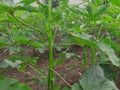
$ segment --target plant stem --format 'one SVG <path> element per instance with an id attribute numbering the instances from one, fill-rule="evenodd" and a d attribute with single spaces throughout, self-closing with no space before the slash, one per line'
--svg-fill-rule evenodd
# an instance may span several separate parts
<path id="1" fill-rule="evenodd" d="M 34 30 L 38 30 L 38 29 L 24 22 L 19 19 L 13 14 L 14 15 L 10 15 L 14 17 L 14 19 L 15 19 L 20 23 L 25 26 L 29 27 Z M 44 32 L 40 31 L 39 32 L 46 37 L 46 34 Z"/>
<path id="2" fill-rule="evenodd" d="M 98 32 L 97 39 L 100 39 L 102 28 L 103 30 L 103 25 L 102 25 L 99 30 Z"/>
<path id="3" fill-rule="evenodd" d="M 72 87 L 61 75 L 54 70 L 51 70 L 60 78 L 71 88 Z"/>
<path id="4" fill-rule="evenodd" d="M 48 13 L 47 24 L 47 28 L 46 26 L 48 34 L 49 50 L 49 65 L 48 78 L 48 90 L 53 90 L 53 73 L 52 69 L 54 69 L 53 56 L 53 41 L 52 37 L 51 24 L 52 16 L 51 11 L 52 13 L 51 4 L 51 0 L 48 0 Z"/>
<path id="5" fill-rule="evenodd" d="M 91 67 L 95 62 L 95 58 L 96 60 L 95 55 L 95 51 L 94 47 L 90 47 L 91 51 L 92 57 L 90 64 Z"/>
<path id="6" fill-rule="evenodd" d="M 61 12 L 57 14 L 54 18 L 55 18 L 60 15 L 60 14 L 69 10 L 72 8 L 77 7 L 75 6 L 79 6 L 85 3 L 86 2 L 81 2 L 71 7 L 67 8 Z M 62 8 L 62 7 L 61 6 L 61 8 Z"/>
<path id="7" fill-rule="evenodd" d="M 30 68 L 39 74 L 45 79 L 47 79 L 46 76 L 41 73 L 35 68 L 31 65 L 29 64 L 27 64 Z"/>
<path id="8" fill-rule="evenodd" d="M 56 35 L 58 30 L 56 28 L 53 36 L 53 44 L 55 41 Z"/>
<path id="9" fill-rule="evenodd" d="M 84 49 L 83 61 L 82 62 L 84 69 L 85 72 L 87 68 L 87 66 L 86 68 L 87 62 L 87 46 L 85 46 Z"/>

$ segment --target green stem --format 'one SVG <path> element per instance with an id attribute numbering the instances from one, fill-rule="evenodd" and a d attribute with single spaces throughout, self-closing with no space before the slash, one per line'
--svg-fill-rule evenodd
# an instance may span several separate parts
<path id="1" fill-rule="evenodd" d="M 84 53 L 82 62 L 84 69 L 85 72 L 87 68 L 87 66 L 86 68 L 87 64 L 87 46 L 85 46 L 84 49 Z"/>
<path id="2" fill-rule="evenodd" d="M 45 75 L 44 75 L 31 65 L 29 64 L 27 64 L 30 68 L 36 72 L 42 76 L 40 77 L 44 77 L 42 78 L 47 79 Z"/>
<path id="3" fill-rule="evenodd" d="M 94 64 L 95 60 L 95 51 L 94 47 L 89 48 L 91 49 L 92 58 L 91 61 L 90 66 L 92 66 Z"/>
<path id="4" fill-rule="evenodd" d="M 10 15 L 14 17 L 14 19 L 15 19 L 20 23 L 25 26 L 29 27 L 34 30 L 39 30 L 39 31 L 42 35 L 46 36 L 46 34 L 38 29 L 39 28 L 36 28 L 24 22 L 19 19 L 13 14 L 14 15 Z"/>
<path id="5" fill-rule="evenodd" d="M 100 39 L 101 33 L 103 26 L 104 25 L 102 25 L 99 30 L 98 33 L 97 39 Z"/>
<path id="6" fill-rule="evenodd" d="M 77 7 L 75 6 L 79 6 L 85 3 L 86 2 L 81 2 L 71 7 L 67 8 L 61 12 L 57 14 L 54 18 L 55 18 L 60 15 L 60 14 L 69 10 L 72 8 Z M 61 8 L 63 8 L 62 6 Z"/>
<path id="7" fill-rule="evenodd" d="M 73 87 L 71 86 L 70 83 L 67 82 L 59 73 L 54 70 L 51 70 L 60 78 L 71 88 Z"/>
<path id="8" fill-rule="evenodd" d="M 58 30 L 56 28 L 53 36 L 53 43 L 55 43 L 55 40 L 57 33 Z"/>
<path id="9" fill-rule="evenodd" d="M 48 12 L 47 25 L 48 36 L 49 48 L 49 65 L 48 78 L 48 90 L 53 90 L 53 71 L 52 70 L 54 69 L 53 56 L 53 41 L 52 36 L 51 25 L 52 13 L 51 4 L 51 0 L 48 0 Z"/>

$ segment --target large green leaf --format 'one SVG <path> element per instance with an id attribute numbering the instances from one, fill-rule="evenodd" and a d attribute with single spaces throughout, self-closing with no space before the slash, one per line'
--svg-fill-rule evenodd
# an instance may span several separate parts
<path id="1" fill-rule="evenodd" d="M 84 33 L 82 34 L 75 34 L 71 33 L 71 34 L 75 40 L 75 44 L 76 43 L 81 46 L 83 46 L 87 45 L 87 46 L 100 49 L 106 56 L 107 54 L 107 56 L 109 59 L 113 64 L 114 65 L 118 67 L 120 67 L 120 59 L 116 56 L 114 50 L 110 47 L 112 46 L 103 42 L 97 42 L 96 40 L 92 40 L 92 36 Z"/>
<path id="2" fill-rule="evenodd" d="M 75 83 L 77 84 L 72 85 L 72 90 L 83 90 L 79 83 Z"/>
<path id="3" fill-rule="evenodd" d="M 82 77 L 82 79 L 80 81 L 80 85 L 82 86 L 83 90 L 118 90 L 118 89 L 115 84 L 114 82 L 109 80 L 104 77 L 104 73 L 101 67 L 97 64 L 98 65 L 95 65 L 88 70 Z"/>
<path id="4" fill-rule="evenodd" d="M 100 65 L 104 72 L 105 77 L 110 80 L 115 80 L 118 75 L 118 71 L 115 67 L 113 70 L 113 66 L 112 66 L 108 64 L 100 64 Z"/>
<path id="5" fill-rule="evenodd" d="M 120 48 L 119 44 L 115 41 L 112 40 L 111 37 L 106 37 L 104 40 L 104 42 L 110 45 L 111 45 L 111 46 L 116 52 L 120 52 Z"/>
<path id="6" fill-rule="evenodd" d="M 0 80 L 0 90 L 31 90 L 29 87 L 23 84 L 19 84 L 17 80 L 13 79 L 3 79 L 5 80 Z"/>
<path id="7" fill-rule="evenodd" d="M 96 45 L 92 40 L 92 36 L 85 33 L 80 34 L 76 34 L 72 33 L 71 34 L 76 41 L 76 43 L 80 45 L 81 46 L 86 46 L 84 45 L 92 46 L 96 47 Z"/>
<path id="8" fill-rule="evenodd" d="M 100 48 L 100 50 L 101 50 L 107 55 L 109 59 L 114 65 L 119 67 L 120 65 L 120 59 L 116 56 L 114 51 L 111 47 L 111 46 L 103 42 L 99 42 L 101 43 L 97 43 L 98 48 Z"/>

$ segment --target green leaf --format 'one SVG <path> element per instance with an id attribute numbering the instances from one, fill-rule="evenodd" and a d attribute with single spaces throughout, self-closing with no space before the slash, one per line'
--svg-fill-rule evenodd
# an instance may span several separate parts
<path id="1" fill-rule="evenodd" d="M 61 90 L 71 90 L 67 87 L 65 87 Z"/>
<path id="2" fill-rule="evenodd" d="M 104 77 L 104 73 L 101 67 L 97 64 L 98 65 L 94 65 L 83 75 L 81 80 L 80 81 L 80 85 L 82 86 L 83 90 L 118 90 L 118 89 L 115 84 L 115 83 L 109 80 Z"/>
<path id="3" fill-rule="evenodd" d="M 14 85 L 9 88 L 9 90 L 32 90 L 32 89 L 24 84 L 16 84 L 18 85 Z"/>
<path id="4" fill-rule="evenodd" d="M 14 37 L 14 40 L 19 43 L 22 44 L 27 44 L 29 41 L 29 39 L 25 37 L 23 37 L 17 36 L 19 37 Z"/>
<path id="5" fill-rule="evenodd" d="M 8 0 L 8 1 L 2 1 L 2 2 L 0 1 L 0 12 L 9 12 L 10 14 L 13 14 L 16 10 L 25 10 L 25 11 L 29 11 L 29 12 L 38 12 L 39 11 L 37 7 L 34 7 L 35 6 L 29 5 L 29 3 L 32 3 L 33 2 L 33 0 L 24 0 L 23 3 L 26 3 L 25 6 L 22 6 L 18 4 L 18 5 L 14 3 L 13 1 L 10 0 L 10 1 Z M 34 0 L 35 2 L 36 0 Z M 22 1 L 21 2 L 22 2 Z"/>
<path id="6" fill-rule="evenodd" d="M 29 62 L 27 63 L 30 63 L 32 65 L 36 65 L 37 63 L 37 62 L 36 58 L 30 57 L 29 57 L 27 61 Z"/>
<path id="7" fill-rule="evenodd" d="M 46 85 L 47 84 L 47 80 L 44 79 L 40 77 L 39 79 L 38 77 L 36 82 L 41 85 Z"/>
<path id="8" fill-rule="evenodd" d="M 80 9 L 79 12 L 80 15 L 88 17 L 89 15 L 87 11 L 83 9 Z"/>
<path id="9" fill-rule="evenodd" d="M 120 59 L 116 56 L 114 51 L 111 47 L 111 46 L 103 42 L 99 42 L 101 43 L 97 43 L 98 48 L 100 48 L 100 50 L 101 50 L 106 54 L 109 59 L 113 64 L 114 65 L 118 67 L 120 67 Z"/>
<path id="10" fill-rule="evenodd" d="M 53 90 L 60 90 L 61 86 L 59 85 L 55 85 L 57 86 L 54 86 Z"/>
<path id="11" fill-rule="evenodd" d="M 63 7 L 67 7 L 69 2 L 69 0 L 65 0 L 61 2 L 63 6 Z"/>
<path id="12" fill-rule="evenodd" d="M 36 57 L 32 57 L 26 56 L 27 57 L 19 56 L 12 56 L 8 58 L 10 60 L 16 62 L 18 60 L 22 62 L 21 64 L 17 66 L 18 70 L 20 71 L 24 71 L 27 65 L 26 63 L 30 63 L 32 65 L 36 65 L 37 61 L 36 62 Z"/>
<path id="13" fill-rule="evenodd" d="M 4 79 L 8 76 L 6 74 L 0 74 L 0 80 Z"/>
<path id="14" fill-rule="evenodd" d="M 0 90 L 31 90 L 29 87 L 23 84 L 19 84 L 17 80 L 13 79 L 3 79 L 5 80 L 0 80 Z"/>
<path id="15" fill-rule="evenodd" d="M 94 12 L 93 14 L 93 6 L 89 4 L 86 8 L 87 11 L 90 16 L 93 16 Z"/>
<path id="16" fill-rule="evenodd" d="M 43 4 L 41 4 L 39 5 L 39 9 L 47 18 L 48 14 L 48 6 Z"/>
<path id="17" fill-rule="evenodd" d="M 6 68 L 10 65 L 6 64 L 6 62 L 4 60 L 0 60 L 0 68 Z"/>
<path id="18" fill-rule="evenodd" d="M 62 64 L 66 61 L 64 60 L 57 60 L 54 62 L 54 66 Z"/>
<path id="19" fill-rule="evenodd" d="M 107 56 L 109 59 L 113 64 L 114 65 L 118 67 L 120 67 L 120 59 L 116 56 L 114 51 L 109 44 L 107 44 L 103 42 L 97 42 L 94 40 L 95 41 L 91 40 L 91 38 L 92 36 L 85 34 L 75 34 L 71 33 L 71 34 L 76 41 L 77 44 L 81 46 L 85 46 L 86 45 L 91 47 L 91 46 L 95 48 L 99 48 L 106 56 L 107 54 Z"/>
<path id="20" fill-rule="evenodd" d="M 45 51 L 45 47 L 40 47 L 35 49 L 41 53 L 44 53 Z"/>
<path id="21" fill-rule="evenodd" d="M 19 46 L 7 46 L 5 50 L 3 51 L 5 52 L 9 52 L 10 55 L 17 53 L 20 53 L 21 47 Z"/>
<path id="22" fill-rule="evenodd" d="M 27 67 L 26 63 L 21 63 L 23 64 L 19 65 L 19 67 L 16 68 L 21 72 L 23 72 L 26 68 Z"/>
<path id="23" fill-rule="evenodd" d="M 45 46 L 44 44 L 37 41 L 30 41 L 28 44 L 36 48 L 46 47 Z"/>
<path id="24" fill-rule="evenodd" d="M 38 0 L 23 0 L 19 3 L 22 3 L 26 5 L 30 4 Z"/>
<path id="25" fill-rule="evenodd" d="M 105 12 L 109 6 L 109 4 L 106 4 L 104 5 L 98 9 L 95 13 L 96 17 L 98 15 L 104 14 L 102 13 Z"/>
<path id="26" fill-rule="evenodd" d="M 15 5 L 14 2 L 12 1 L 14 0 L 0 0 L 0 12 L 14 12 L 15 8 L 14 9 Z"/>
<path id="27" fill-rule="evenodd" d="M 26 62 L 27 61 L 27 57 L 19 56 L 12 56 L 7 59 L 13 61 L 19 60 L 23 62 Z"/>
<path id="28" fill-rule="evenodd" d="M 0 12 L 14 12 L 14 7 L 8 6 L 0 3 Z"/>
<path id="29" fill-rule="evenodd" d="M 37 71 L 41 73 L 45 73 L 45 70 L 41 68 L 37 68 Z"/>
<path id="30" fill-rule="evenodd" d="M 67 68 L 68 70 L 72 70 L 78 67 L 80 65 L 76 64 L 74 64 L 67 66 Z"/>
<path id="31" fill-rule="evenodd" d="M 100 64 L 100 65 L 104 72 L 105 77 L 109 79 L 110 80 L 115 80 L 118 74 L 117 73 L 118 70 L 114 68 L 113 70 L 113 67 L 111 65 L 107 64 Z"/>
<path id="32" fill-rule="evenodd" d="M 116 42 L 116 41 L 111 40 L 111 38 L 110 37 L 106 37 L 104 40 L 104 42 L 110 45 L 111 45 L 111 46 L 116 52 L 120 52 L 120 47 Z"/>
<path id="33" fill-rule="evenodd" d="M 78 56 L 74 53 L 66 53 L 65 52 L 66 56 L 67 59 L 72 57 L 76 57 Z"/>
<path id="34" fill-rule="evenodd" d="M 21 64 L 22 62 L 19 60 L 15 60 L 17 61 L 13 62 L 9 60 L 4 60 L 6 64 L 7 64 L 14 68 Z"/>
<path id="35" fill-rule="evenodd" d="M 76 34 L 72 33 L 71 34 L 75 40 L 78 45 L 83 46 L 87 45 L 90 46 L 96 47 L 96 45 L 92 40 L 92 36 L 85 33 L 80 34 Z"/>
<path id="36" fill-rule="evenodd" d="M 0 3 L 2 3 L 8 6 L 14 6 L 14 1 L 12 0 L 0 0 Z"/>
<path id="37" fill-rule="evenodd" d="M 110 2 L 114 4 L 115 4 L 115 5 L 120 7 L 120 0 L 107 0 Z"/>
<path id="38" fill-rule="evenodd" d="M 72 85 L 72 90 L 83 90 L 79 83 L 75 83 L 77 84 Z"/>
<path id="39" fill-rule="evenodd" d="M 23 6 L 19 6 L 14 9 L 18 10 L 22 10 L 30 12 L 38 12 L 39 11 L 38 8 L 31 5 L 27 5 Z"/>
<path id="40" fill-rule="evenodd" d="M 0 47 L 6 46 L 7 44 L 5 42 L 1 41 L 0 42 Z"/>
<path id="41" fill-rule="evenodd" d="M 3 80 L 4 79 L 0 80 L 0 90 L 8 90 L 6 89 L 10 87 L 9 86 L 18 82 L 17 80 L 13 79 L 9 79 Z"/>
<path id="42" fill-rule="evenodd" d="M 18 60 L 15 61 L 15 62 L 8 60 L 0 60 L 0 67 L 2 68 L 6 68 L 10 66 L 14 68 L 19 66 L 22 62 Z"/>

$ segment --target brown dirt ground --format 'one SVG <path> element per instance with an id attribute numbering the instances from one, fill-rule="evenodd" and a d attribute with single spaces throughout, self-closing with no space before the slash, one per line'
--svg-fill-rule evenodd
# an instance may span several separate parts
<path id="1" fill-rule="evenodd" d="M 80 79 L 83 72 L 82 64 L 81 63 L 82 57 L 80 58 L 71 58 L 66 60 L 65 63 L 62 64 L 57 66 L 56 68 L 55 66 L 55 71 L 61 75 L 62 75 L 63 78 L 72 85 L 73 84 L 79 81 L 79 77 Z M 25 83 L 24 80 L 27 79 L 31 79 L 33 76 L 33 78 L 37 76 L 41 76 L 33 70 L 30 66 L 28 66 L 25 71 L 27 73 L 19 72 L 15 69 L 12 70 L 0 71 L 0 73 L 4 74 L 2 73 L 9 75 L 7 76 L 11 78 L 15 78 L 17 79 L 21 82 Z M 46 70 L 47 72 L 48 60 L 48 53 L 47 53 L 43 55 L 39 55 L 39 59 L 38 64 L 34 67 L 37 68 L 41 68 Z M 26 84 L 30 86 L 33 90 L 48 90 L 45 88 L 47 87 L 43 85 L 43 86 L 36 83 L 32 81 L 30 82 L 26 82 Z M 83 51 L 80 47 L 76 46 L 71 48 L 73 49 L 68 51 L 71 52 L 77 53 L 77 54 L 82 56 L 83 55 Z M 61 85 L 63 87 L 67 86 L 67 85 L 64 81 L 59 78 L 57 78 L 55 82 L 55 85 Z M 70 70 L 68 70 L 68 67 L 71 65 L 76 65 L 75 68 L 74 68 Z M 120 89 L 120 75 L 117 82 L 117 85 Z M 88 55 L 88 59 L 92 58 L 91 57 L 91 55 Z M 2 53 L 1 55 L 0 53 L 0 58 L 3 57 Z M 5 53 L 5 57 L 7 56 Z M 58 57 L 57 58 L 58 60 Z M 60 60 L 60 57 L 59 58 Z"/>

